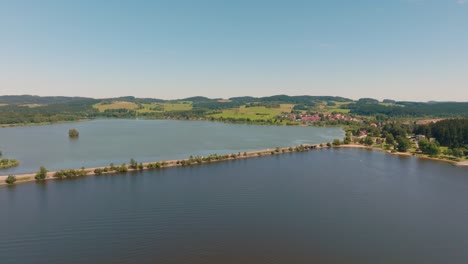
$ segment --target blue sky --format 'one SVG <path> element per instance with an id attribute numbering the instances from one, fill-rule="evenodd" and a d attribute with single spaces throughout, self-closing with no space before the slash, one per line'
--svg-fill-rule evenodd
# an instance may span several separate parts
<path id="1" fill-rule="evenodd" d="M 140 97 L 177 98 L 199 95 L 225 98 L 244 95 L 261 96 L 278 94 L 301 95 L 334 95 L 355 98 L 366 97 L 424 101 L 429 100 L 445 100 L 468 101 L 468 0 L 373 0 L 339 1 L 335 0 L 309 1 L 296 0 L 280 1 L 241 0 L 231 1 L 198 0 L 142 1 L 104 1 L 0 0 L 0 94 L 71 95 L 97 97 L 132 95 Z"/>

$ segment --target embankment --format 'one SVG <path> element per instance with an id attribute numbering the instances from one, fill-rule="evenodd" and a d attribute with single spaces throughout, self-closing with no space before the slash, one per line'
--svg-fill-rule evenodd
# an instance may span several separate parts
<path id="1" fill-rule="evenodd" d="M 150 162 L 142 163 L 144 169 L 131 169 L 127 164 L 128 172 L 135 172 L 145 170 L 154 170 L 175 167 L 191 166 L 240 159 L 244 159 L 269 155 L 276 155 L 294 152 L 300 152 L 320 148 L 327 148 L 326 145 L 313 145 L 306 144 L 302 145 L 283 148 L 268 149 L 248 152 L 241 152 L 230 154 L 226 154 L 222 155 L 216 154 L 211 155 L 210 157 L 218 157 L 208 160 L 204 159 L 200 161 L 203 157 L 190 158 L 177 160 L 169 160 Z M 123 174 L 109 169 L 109 167 L 95 167 L 93 168 L 85 168 L 84 176 L 96 176 L 95 170 L 98 169 L 103 170 L 107 169 L 107 171 L 102 173 L 102 175 L 112 175 Z M 29 173 L 27 174 L 23 174 L 15 175 L 16 179 L 16 183 L 22 183 L 36 180 L 35 177 L 36 173 Z M 57 171 L 49 171 L 44 180 L 60 179 L 54 176 Z M 8 175 L 0 176 L 0 185 L 6 185 L 5 181 Z M 158 168 L 148 168 L 148 165 L 157 163 L 160 164 Z"/>
<path id="2" fill-rule="evenodd" d="M 142 169 L 133 169 L 126 165 L 128 168 L 128 172 L 136 172 L 146 170 L 155 170 L 176 167 L 192 166 L 240 159 L 244 159 L 256 157 L 277 155 L 295 152 L 302 152 L 316 149 L 329 148 L 326 144 L 320 144 L 316 145 L 304 144 L 305 145 L 294 146 L 283 148 L 268 149 L 246 152 L 241 152 L 230 154 L 219 155 L 219 154 L 210 155 L 210 160 L 205 157 L 199 157 L 176 160 L 168 160 L 152 162 L 142 163 L 143 167 Z M 351 144 L 347 145 L 332 146 L 335 148 L 358 148 L 383 151 L 389 154 L 404 156 L 414 156 L 419 158 L 428 159 L 436 161 L 448 162 L 457 166 L 468 166 L 468 161 L 459 162 L 418 155 L 414 155 L 410 153 L 405 153 L 393 152 L 374 147 L 357 144 Z M 83 175 L 86 176 L 97 176 L 95 172 L 96 169 L 100 169 L 102 175 L 117 175 L 123 173 L 112 170 L 109 170 L 109 167 L 97 167 L 93 168 L 85 168 Z M 20 183 L 34 181 L 36 173 L 25 174 L 15 175 L 17 180 L 16 183 Z M 54 176 L 57 171 L 49 171 L 44 180 L 61 179 Z M 5 180 L 9 176 L 5 175 L 0 177 L 0 185 L 6 185 Z M 157 169 L 150 164 L 159 164 Z"/>

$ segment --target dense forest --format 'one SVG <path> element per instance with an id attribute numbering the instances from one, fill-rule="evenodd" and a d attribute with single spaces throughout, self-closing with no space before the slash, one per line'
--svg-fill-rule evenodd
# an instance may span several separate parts
<path id="1" fill-rule="evenodd" d="M 443 120 L 436 123 L 425 125 L 418 126 L 415 130 L 415 133 L 424 135 L 429 138 L 435 138 L 442 146 L 446 146 L 452 148 L 456 148 L 461 147 L 468 146 L 468 119 L 446 119 L 448 120 Z"/>
<path id="2" fill-rule="evenodd" d="M 258 97 L 260 98 L 245 96 L 247 97 L 234 97 L 227 100 L 214 99 L 210 99 L 205 97 L 194 97 L 183 99 L 185 101 L 193 101 L 193 108 L 202 108 L 212 110 L 219 110 L 239 107 L 243 105 L 250 106 L 254 106 L 277 107 L 281 104 L 295 104 L 303 106 L 315 106 L 317 102 L 352 102 L 352 100 L 347 98 L 328 96 L 298 96 L 276 95 L 277 96 L 262 97 Z"/>
<path id="3" fill-rule="evenodd" d="M 44 105 L 49 104 L 66 103 L 74 101 L 81 101 L 91 99 L 93 98 L 77 97 L 52 96 L 48 96 L 40 97 L 42 96 L 22 95 L 3 95 L 5 96 L 0 96 L 0 104 L 40 104 Z"/>
<path id="4" fill-rule="evenodd" d="M 50 123 L 64 121 L 76 121 L 82 119 L 87 119 L 94 118 L 99 114 L 92 106 L 99 100 L 93 99 L 81 99 L 65 100 L 59 103 L 53 103 L 45 105 L 34 106 L 22 105 L 25 104 L 32 104 L 32 102 L 39 102 L 44 103 L 49 100 L 35 100 L 35 98 L 31 101 L 25 100 L 21 101 L 21 104 L 9 104 L 0 107 L 0 124 L 16 124 L 39 123 Z"/>
<path id="5" fill-rule="evenodd" d="M 438 102 L 427 103 L 405 102 L 397 102 L 394 104 L 384 105 L 374 101 L 363 100 L 365 101 L 359 101 L 351 104 L 341 106 L 345 109 L 349 109 L 352 114 L 368 116 L 384 115 L 388 117 L 468 117 L 468 102 L 459 103 L 457 102 L 444 102 L 436 103 Z"/>
<path id="6" fill-rule="evenodd" d="M 296 96 L 278 95 L 273 96 L 256 98 L 254 97 L 235 97 L 228 99 L 232 101 L 244 104 L 254 102 L 280 102 L 286 104 L 299 104 L 310 105 L 310 104 L 314 105 L 316 102 L 321 101 L 348 102 L 352 102 L 352 100 L 347 98 L 330 96 Z"/>

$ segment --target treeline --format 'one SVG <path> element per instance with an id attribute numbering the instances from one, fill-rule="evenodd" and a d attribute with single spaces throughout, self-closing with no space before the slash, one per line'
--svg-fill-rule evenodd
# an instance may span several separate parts
<path id="1" fill-rule="evenodd" d="M 133 102 L 139 104 L 143 104 L 158 103 L 171 102 L 166 100 L 154 98 L 137 98 L 133 96 L 121 96 L 123 97 L 109 98 L 104 99 L 100 100 L 104 103 L 106 102 L 111 103 L 115 101 L 122 101 Z"/>
<path id="2" fill-rule="evenodd" d="M 275 96 L 263 97 L 251 97 L 247 96 L 243 97 L 231 97 L 228 101 L 224 101 L 217 99 L 212 99 L 204 97 L 193 97 L 182 99 L 184 100 L 193 102 L 193 108 L 202 108 L 210 110 L 220 110 L 239 107 L 243 105 L 247 107 L 263 106 L 269 108 L 279 107 L 280 104 L 295 104 L 307 109 L 316 106 L 318 102 L 352 102 L 352 100 L 347 98 L 330 96 L 298 96 L 276 95 Z"/>
<path id="3" fill-rule="evenodd" d="M 234 108 L 237 108 L 243 105 L 243 103 L 237 102 L 227 102 L 213 101 L 209 100 L 211 101 L 194 101 L 192 105 L 193 109 L 200 109 L 219 110 Z"/>
<path id="4" fill-rule="evenodd" d="M 383 115 L 390 118 L 391 117 L 468 117 L 468 103 L 449 102 L 433 103 L 400 102 L 397 102 L 393 105 L 383 105 L 371 100 L 358 101 L 358 102 L 341 106 L 344 109 L 350 109 L 350 113 L 358 115 L 370 116 Z"/>
<path id="5" fill-rule="evenodd" d="M 279 102 L 289 104 L 307 104 L 314 103 L 318 101 L 324 101 L 347 102 L 352 102 L 352 100 L 347 98 L 331 96 L 298 96 L 278 95 L 273 96 L 263 97 L 255 98 L 257 97 L 236 97 L 230 98 L 231 101 L 236 102 L 241 102 L 245 104 L 251 102 Z"/>
<path id="6" fill-rule="evenodd" d="M 468 118 L 463 119 L 449 119 L 426 125 L 420 125 L 415 129 L 415 133 L 424 135 L 429 138 L 435 138 L 442 146 L 446 146 L 452 148 L 456 148 L 468 146 Z"/>
<path id="7" fill-rule="evenodd" d="M 33 107 L 18 105 L 6 105 L 0 107 L 0 124 L 16 124 L 39 123 L 50 123 L 64 121 L 76 121 L 82 119 L 93 118 L 98 115 L 98 111 L 91 106 L 100 100 L 92 99 L 85 99 L 83 100 L 76 100 L 63 103 L 59 103 L 41 106 Z"/>
<path id="8" fill-rule="evenodd" d="M 245 105 L 246 108 L 255 107 L 275 108 L 279 108 L 281 105 L 281 103 L 280 102 L 252 102 L 254 103 L 249 103 Z"/>
<path id="9" fill-rule="evenodd" d="M 243 124 L 264 125 L 298 125 L 298 123 L 294 123 L 294 122 L 275 118 L 273 119 L 259 119 L 243 118 L 223 117 L 215 118 L 211 117 L 207 120 L 229 123 L 238 124 Z"/>
<path id="10" fill-rule="evenodd" d="M 209 113 L 213 113 L 213 111 L 209 111 L 208 109 L 193 109 L 191 110 L 178 110 L 162 112 L 152 112 L 140 113 L 139 112 L 138 117 L 142 117 L 150 119 L 176 119 L 183 120 L 204 119 Z"/>
<path id="11" fill-rule="evenodd" d="M 407 152 L 412 145 L 411 139 L 415 144 L 416 150 L 431 156 L 445 155 L 448 159 L 468 157 L 468 118 L 462 119 L 448 119 L 426 125 L 417 125 L 413 123 L 390 122 L 384 123 L 380 126 L 372 126 L 368 123 L 362 124 L 353 124 L 347 127 L 347 140 L 350 141 L 352 134 L 355 138 L 360 138 L 360 143 L 368 145 L 376 144 L 384 144 L 385 149 L 391 150 L 395 149 L 401 152 Z M 367 137 L 362 137 L 364 131 Z M 377 138 L 375 141 L 370 138 Z M 447 148 L 440 148 L 442 146 Z"/>
<path id="12" fill-rule="evenodd" d="M 106 109 L 105 111 L 96 113 L 97 118 L 98 117 L 111 118 L 135 118 L 137 117 L 137 113 L 135 110 L 125 109 Z"/>
<path id="13" fill-rule="evenodd" d="M 43 96 L 23 95 L 4 95 L 0 97 L 0 103 L 3 104 L 40 104 L 44 105 L 49 104 L 66 103 L 74 101 L 80 101 L 87 100 L 93 98 L 79 97 L 75 97 L 53 96 Z"/>

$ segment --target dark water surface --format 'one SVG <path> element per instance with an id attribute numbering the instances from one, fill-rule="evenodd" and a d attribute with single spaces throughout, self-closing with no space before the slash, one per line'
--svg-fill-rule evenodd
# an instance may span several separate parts
<path id="1" fill-rule="evenodd" d="M 7 170 L 0 170 L 0 175 L 36 172 L 41 165 L 50 170 L 73 168 L 105 166 L 112 162 L 116 164 L 127 163 L 133 158 L 140 162 L 187 158 L 191 155 L 223 154 L 303 144 L 316 144 L 331 141 L 336 138 L 344 138 L 344 133 L 341 128 L 274 126 L 242 125 L 195 121 L 153 120 L 136 120 L 109 119 L 86 122 L 72 123 L 25 127 L 0 128 L 0 147 L 5 157 L 17 159 L 21 162 L 20 166 Z M 68 139 L 69 128 L 76 128 L 80 133 L 79 139 Z"/>
<path id="2" fill-rule="evenodd" d="M 43 184 L 30 183 L 0 188 L 0 260 L 2 264 L 25 263 L 207 263 L 347 263 L 426 263 L 468 263 L 468 170 L 447 164 L 389 155 L 380 152 L 352 149 L 334 149 L 256 158 L 194 167 L 168 169 L 131 175 L 86 177 L 77 179 L 49 181 Z"/>

